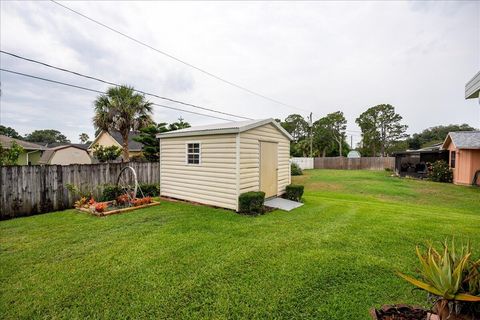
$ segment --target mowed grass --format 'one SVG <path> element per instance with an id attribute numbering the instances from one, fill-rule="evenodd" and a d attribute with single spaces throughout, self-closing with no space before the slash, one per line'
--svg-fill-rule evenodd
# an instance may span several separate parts
<path id="1" fill-rule="evenodd" d="M 413 274 L 417 265 L 414 250 L 415 245 L 430 240 L 439 241 L 452 235 L 459 241 L 469 239 L 476 250 L 480 252 L 480 189 L 389 177 L 387 172 L 311 170 L 293 180 L 306 185 L 305 206 L 291 212 L 275 211 L 259 217 L 241 216 L 230 211 L 186 204 L 164 202 L 159 206 L 114 216 L 99 218 L 71 210 L 0 222 L 0 317 L 7 319 L 60 319 L 126 318 L 195 319 L 368 319 L 369 307 L 390 303 L 426 304 L 425 296 L 397 277 L 394 272 L 398 270 Z"/>

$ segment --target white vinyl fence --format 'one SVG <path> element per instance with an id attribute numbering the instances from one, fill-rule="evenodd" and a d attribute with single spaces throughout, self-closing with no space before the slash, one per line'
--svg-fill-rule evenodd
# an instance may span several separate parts
<path id="1" fill-rule="evenodd" d="M 308 157 L 292 157 L 291 160 L 292 162 L 297 164 L 302 170 L 307 169 L 313 169 L 314 167 L 314 158 Z"/>

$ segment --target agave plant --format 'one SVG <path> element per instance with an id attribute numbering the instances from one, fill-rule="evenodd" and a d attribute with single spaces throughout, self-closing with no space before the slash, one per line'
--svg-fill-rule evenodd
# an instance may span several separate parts
<path id="1" fill-rule="evenodd" d="M 448 241 L 444 241 L 442 253 L 438 252 L 430 243 L 426 251 L 423 255 L 417 245 L 416 252 L 421 265 L 420 271 L 422 276 L 422 280 L 416 279 L 401 273 L 398 273 L 403 279 L 420 288 L 445 300 L 453 301 L 476 302 L 480 302 L 479 290 L 480 286 L 480 260 L 475 263 L 472 259 L 472 252 L 469 244 L 461 246 L 460 251 L 455 249 L 454 241 L 452 241 L 449 249 Z"/>

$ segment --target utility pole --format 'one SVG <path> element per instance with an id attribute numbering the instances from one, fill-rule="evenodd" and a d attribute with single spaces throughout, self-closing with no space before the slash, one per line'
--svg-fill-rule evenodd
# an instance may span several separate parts
<path id="1" fill-rule="evenodd" d="M 313 157 L 313 126 L 312 111 L 310 114 L 310 122 L 309 120 L 310 128 L 310 157 Z"/>
<path id="2" fill-rule="evenodd" d="M 351 135 L 351 144 L 350 147 L 352 151 L 353 149 L 353 135 Z"/>

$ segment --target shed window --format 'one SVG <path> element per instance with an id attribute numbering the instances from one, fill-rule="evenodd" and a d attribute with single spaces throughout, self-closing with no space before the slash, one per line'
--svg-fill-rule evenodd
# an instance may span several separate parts
<path id="1" fill-rule="evenodd" d="M 200 164 L 200 143 L 188 143 L 187 146 L 187 164 Z"/>
<path id="2" fill-rule="evenodd" d="M 451 151 L 450 156 L 450 166 L 451 168 L 455 168 L 456 157 L 456 153 L 455 151 Z"/>

